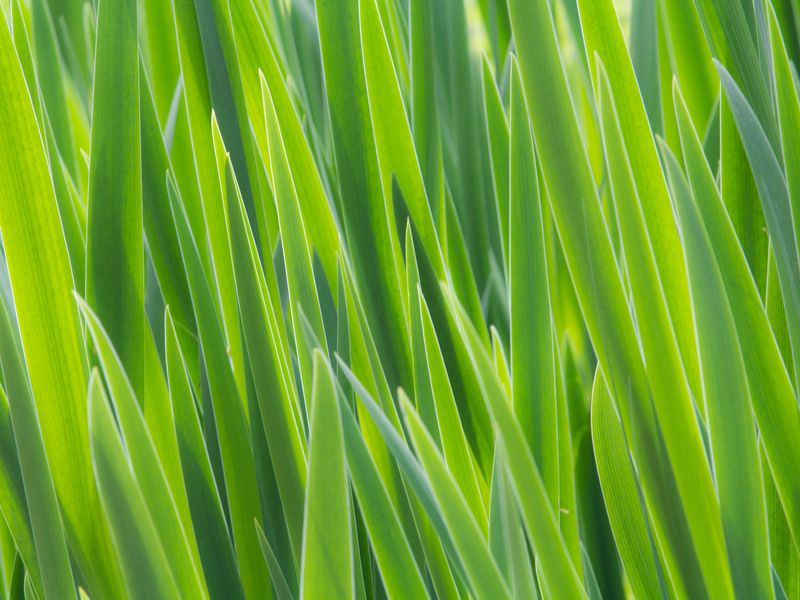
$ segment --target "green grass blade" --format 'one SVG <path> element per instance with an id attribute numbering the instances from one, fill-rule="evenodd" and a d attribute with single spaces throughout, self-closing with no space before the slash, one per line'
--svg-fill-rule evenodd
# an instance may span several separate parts
<path id="1" fill-rule="evenodd" d="M 428 597 L 426 587 L 414 558 L 407 538 L 379 472 L 353 414 L 340 393 L 340 410 L 343 426 L 346 456 L 348 463 L 350 478 L 383 582 L 388 595 L 392 597 L 413 599 Z"/>
<path id="2" fill-rule="evenodd" d="M 105 329 L 89 306 L 79 299 L 78 303 L 94 343 L 103 370 L 134 476 L 138 483 L 139 490 L 158 534 L 161 545 L 170 558 L 170 569 L 181 594 L 201 599 L 207 597 L 208 593 L 195 559 L 199 555 L 194 547 L 193 531 L 187 532 L 184 528 L 166 476 L 129 379 Z"/>
<path id="3" fill-rule="evenodd" d="M 450 290 L 445 290 L 449 309 L 467 343 L 473 365 L 478 373 L 482 394 L 492 416 L 498 437 L 504 445 L 508 463 L 509 475 L 529 541 L 533 549 L 548 591 L 560 597 L 583 598 L 585 593 L 558 527 L 554 510 L 547 495 L 547 491 L 520 425 L 515 419 L 508 401 L 492 368 L 490 360 L 475 331 L 468 321 L 463 310 Z"/>
<path id="4" fill-rule="evenodd" d="M 799 540 L 800 524 L 800 496 L 793 482 L 800 466 L 800 445 L 794 441 L 800 439 L 800 418 L 791 382 L 756 286 L 708 165 L 702 159 L 702 146 L 689 121 L 683 103 L 676 101 L 681 136 L 690 184 L 725 285 L 727 296 L 735 322 L 748 379 L 754 411 L 770 467 L 795 541 Z"/>
<path id="5" fill-rule="evenodd" d="M 144 387 L 144 337 L 145 333 L 143 224 L 139 95 L 139 69 L 136 2 L 129 0 L 104 0 L 98 8 L 98 36 L 96 52 L 92 113 L 92 134 L 88 210 L 86 299 L 105 324 L 113 344 L 117 348 L 137 396 L 141 399 Z"/>
<path id="6" fill-rule="evenodd" d="M 8 395 L 9 408 L 22 478 L 24 484 L 31 529 L 36 550 L 37 563 L 28 565 L 36 588 L 46 598 L 57 598 L 75 595 L 75 586 L 56 494 L 46 455 L 40 427 L 23 362 L 7 311 L 3 305 L 0 317 L 0 362 Z M 42 579 L 39 588 L 39 575 Z"/>
<path id="7" fill-rule="evenodd" d="M 616 106 L 619 123 L 636 188 L 643 199 L 641 209 L 652 245 L 652 252 L 663 288 L 680 353 L 692 391 L 696 394 L 699 388 L 699 375 L 686 276 L 679 261 L 674 260 L 683 253 L 669 198 L 666 183 L 658 159 L 653 132 L 660 129 L 648 125 L 648 115 L 652 118 L 652 99 L 647 98 L 649 90 L 639 91 L 633 66 L 627 50 L 612 0 L 580 0 L 579 5 L 587 55 L 596 89 L 600 86 L 595 69 L 597 61 L 601 61 L 606 70 L 610 87 Z M 643 94 L 651 106 L 646 106 Z"/>
<path id="8" fill-rule="evenodd" d="M 244 598 L 234 553 L 217 486 L 215 481 L 197 413 L 186 366 L 177 337 L 176 327 L 168 311 L 165 319 L 166 359 L 169 382 L 170 400 L 178 443 L 178 447 L 194 530 L 202 563 L 203 572 L 211 597 L 224 596 L 237 599 Z"/>
<path id="9" fill-rule="evenodd" d="M 405 310 L 399 287 L 402 269 L 392 207 L 384 196 L 366 87 L 359 21 L 359 3 L 355 0 L 338 1 L 322 0 L 316 5 L 316 11 L 340 193 L 344 229 L 351 251 L 355 277 L 360 289 L 372 299 L 365 308 L 391 385 L 411 383 L 408 331 L 403 325 Z"/>
<path id="10" fill-rule="evenodd" d="M 359 12 L 367 91 L 385 199 L 390 198 L 392 182 L 395 177 L 406 203 L 412 220 L 437 276 L 442 277 L 444 273 L 444 265 L 442 253 L 438 240 L 417 154 L 384 29 L 380 17 L 376 0 L 365 0 L 359 3 Z"/>
<path id="11" fill-rule="evenodd" d="M 634 595 L 638 598 L 648 598 L 667 597 L 655 548 L 655 540 L 651 531 L 644 502 L 629 454 L 624 432 L 601 371 L 597 370 L 592 392 L 591 413 L 591 430 L 592 442 L 597 464 L 597 470 L 617 548 Z"/>
<path id="12" fill-rule="evenodd" d="M 432 438 L 425 428 L 413 407 L 406 399 L 401 405 L 410 436 L 421 464 L 426 473 L 442 515 L 473 592 L 477 597 L 498 598 L 510 598 L 510 593 L 494 560 L 489 552 L 485 537 L 468 504 L 443 459 Z"/>
<path id="13" fill-rule="evenodd" d="M 769 570 L 766 508 L 756 433 L 746 376 L 733 318 L 713 252 L 692 199 L 688 184 L 673 154 L 665 148 L 666 166 L 673 190 L 673 196 L 681 223 L 692 300 L 697 331 L 703 332 L 698 338 L 698 344 L 711 452 L 735 591 L 741 597 L 767 597 L 772 595 L 772 582 Z"/>
<path id="14" fill-rule="evenodd" d="M 756 179 L 762 206 L 774 253 L 781 288 L 794 361 L 795 378 L 800 377 L 800 265 L 797 242 L 792 224 L 791 204 L 786 180 L 766 133 L 745 97 L 730 75 L 720 63 L 716 64 L 751 166 L 759 175 Z"/>
<path id="15" fill-rule="evenodd" d="M 774 91 L 780 128 L 781 148 L 783 152 L 783 163 L 790 199 L 794 227 L 795 241 L 800 240 L 800 99 L 798 89 L 794 78 L 790 61 L 773 6 L 769 2 L 769 22 L 772 51 L 772 66 L 774 73 Z"/>
<path id="16" fill-rule="evenodd" d="M 103 508 L 108 520 L 127 587 L 128 597 L 136 599 L 159 598 L 181 598 L 170 570 L 166 554 L 160 542 L 156 527 L 147 510 L 146 505 L 126 457 L 122 442 L 117 432 L 108 402 L 97 372 L 93 372 L 89 382 L 88 413 L 93 464 Z"/>
<path id="17" fill-rule="evenodd" d="M 0 78 L 5 83 L 0 89 L 0 111 L 13 116 L 0 131 L 0 194 L 5 199 L 0 205 L 0 222 L 23 348 L 46 449 L 60 501 L 70 545 L 90 589 L 100 594 L 114 595 L 123 592 L 119 570 L 110 558 L 111 543 L 104 521 L 98 518 L 100 507 L 92 476 L 85 402 L 87 371 L 83 342 L 78 323 L 77 309 L 71 296 L 73 285 L 68 256 L 35 115 L 8 29 L 0 24 Z M 59 360 L 52 360 L 55 351 Z"/>
<path id="18" fill-rule="evenodd" d="M 168 180 L 171 206 L 198 324 L 198 331 L 207 373 L 215 423 L 219 439 L 219 448 L 230 510 L 231 526 L 241 580 L 246 595 L 257 597 L 269 596 L 271 590 L 264 586 L 268 573 L 261 554 L 253 522 L 261 516 L 254 460 L 246 419 L 238 396 L 236 383 L 225 345 L 222 326 L 213 300 L 212 293 L 204 276 L 196 245 L 189 229 L 188 219 L 172 182 Z"/>
<path id="19" fill-rule="evenodd" d="M 311 435 L 308 482 L 306 499 L 301 584 L 301 598 L 352 597 L 354 592 L 353 569 L 353 547 L 351 538 L 350 497 L 347 481 L 342 428 L 333 376 L 323 354 L 318 349 L 314 354 L 314 374 L 311 407 Z"/>
<path id="20" fill-rule="evenodd" d="M 306 460 L 306 439 L 293 374 L 289 369 L 285 337 L 280 313 L 275 313 L 270 295 L 277 295 L 276 289 L 269 291 L 264 272 L 258 261 L 255 242 L 249 228 L 243 206 L 237 195 L 229 194 L 229 208 L 231 248 L 235 270 L 235 282 L 245 341 L 266 438 L 289 534 L 292 551 L 298 565 L 302 547 L 303 499 L 305 494 Z M 267 264 L 266 269 L 273 279 L 272 265 Z"/>
<path id="21" fill-rule="evenodd" d="M 524 94 L 516 60 L 512 59 L 510 124 L 509 275 L 511 326 L 510 338 L 512 407 L 535 459 L 553 507 L 559 506 L 559 477 L 557 428 L 557 406 L 555 360 L 551 327 L 551 312 L 541 199 L 538 186 L 538 170 Z"/>

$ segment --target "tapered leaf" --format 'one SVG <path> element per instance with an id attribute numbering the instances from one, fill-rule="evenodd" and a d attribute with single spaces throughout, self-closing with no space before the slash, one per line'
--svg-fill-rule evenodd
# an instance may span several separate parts
<path id="1" fill-rule="evenodd" d="M 512 59 L 510 125 L 509 274 L 511 325 L 511 377 L 512 403 L 516 417 L 525 434 L 553 506 L 558 506 L 557 404 L 553 340 L 551 330 L 551 316 L 541 199 L 538 186 L 538 169 L 522 85 L 516 61 Z"/>
<path id="2" fill-rule="evenodd" d="M 100 495 L 117 551 L 129 596 L 133 598 L 180 598 L 179 592 L 169 567 L 169 563 L 155 526 L 130 467 L 99 377 L 95 370 L 90 378 L 88 402 L 90 435 L 94 470 Z"/>
<path id="3" fill-rule="evenodd" d="M 103 518 L 97 518 L 100 508 L 97 493 L 92 479 L 85 400 L 88 371 L 72 293 L 73 282 L 46 159 L 31 102 L 7 27 L 0 25 L 0 76 L 4 83 L 0 88 L 0 111 L 13 116 L 0 131 L 0 192 L 5 200 L 0 205 L 0 223 L 23 347 L 46 450 L 60 502 L 71 548 L 91 589 L 110 595 L 122 593 L 122 582 L 118 568 L 110 558 L 111 542 Z"/>
<path id="4" fill-rule="evenodd" d="M 301 594 L 302 598 L 352 597 L 354 588 L 349 493 L 346 476 L 343 434 L 336 393 L 332 374 L 323 354 L 317 350 L 314 354 L 314 381 L 311 405 L 311 434 L 308 481 L 305 509 Z"/>
<path id="5" fill-rule="evenodd" d="M 137 396 L 141 399 L 144 387 L 144 265 L 139 90 L 139 78 L 136 1 L 128 0 L 105 0 L 98 6 L 98 33 L 92 109 L 92 135 L 88 209 L 86 298 L 105 325 L 113 344 L 117 348 Z"/>

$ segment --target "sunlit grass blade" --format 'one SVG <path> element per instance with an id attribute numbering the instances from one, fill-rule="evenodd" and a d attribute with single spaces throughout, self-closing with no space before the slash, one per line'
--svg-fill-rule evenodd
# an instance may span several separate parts
<path id="1" fill-rule="evenodd" d="M 681 224 L 697 330 L 703 332 L 698 341 L 707 422 L 711 446 L 711 452 L 735 591 L 742 597 L 769 596 L 773 593 L 768 561 L 767 519 L 763 485 L 755 427 L 746 376 L 733 319 L 713 252 L 692 199 L 688 184 L 673 154 L 665 148 L 666 166 Z"/>
<path id="2" fill-rule="evenodd" d="M 8 29 L 0 23 L 0 76 L 4 83 L 0 88 L 0 111 L 13 116 L 0 130 L 0 190 L 4 200 L 0 205 L 0 222 L 23 348 L 47 454 L 64 517 L 69 544 L 91 588 L 112 595 L 123 592 L 118 566 L 110 558 L 111 542 L 103 519 L 98 517 L 100 506 L 92 475 L 85 402 L 88 371 L 72 293 L 73 282 L 66 248 L 35 115 Z M 58 360 L 53 360 L 53 352 L 57 352 Z"/>
<path id="3" fill-rule="evenodd" d="M 335 386 L 330 368 L 321 352 L 317 350 L 314 354 L 314 381 L 311 404 L 311 434 L 308 483 L 306 496 L 301 584 L 301 594 L 303 598 L 349 597 L 353 597 L 353 550 L 351 538 L 350 497 L 346 476 L 343 434 Z"/>
<path id="4" fill-rule="evenodd" d="M 510 341 L 512 406 L 535 459 L 553 507 L 558 507 L 559 490 L 557 404 L 555 362 L 551 324 L 551 315 L 541 198 L 539 193 L 538 170 L 524 93 L 516 60 L 512 60 L 510 125 L 509 274 L 511 325 Z"/>
<path id="5" fill-rule="evenodd" d="M 617 415 L 601 371 L 597 370 L 592 391 L 591 418 L 591 431 L 599 478 L 601 484 L 610 522 L 620 557 L 635 597 L 669 597 L 656 551 L 656 542 L 650 527 L 645 503 L 638 484 L 619 416 Z"/>
<path id="6" fill-rule="evenodd" d="M 240 599 L 244 597 L 237 571 L 236 561 L 216 482 L 212 470 L 193 396 L 185 362 L 177 338 L 176 327 L 168 311 L 165 320 L 166 359 L 169 384 L 171 409 L 173 414 L 180 458 L 196 538 L 204 575 L 211 597 L 223 594 L 231 598 Z"/>
<path id="7" fill-rule="evenodd" d="M 750 105 L 731 76 L 721 64 L 717 63 L 717 68 L 752 169 L 759 174 L 756 180 L 762 207 L 770 236 L 778 273 L 794 360 L 795 382 L 800 374 L 800 262 L 798 258 L 798 248 L 792 221 L 790 198 L 786 180 L 766 133 Z"/>
<path id="8" fill-rule="evenodd" d="M 6 308 L 3 306 L 0 311 L 0 363 L 8 396 L 8 404 L 24 489 L 37 558 L 36 562 L 27 565 L 37 591 L 48 599 L 74 595 L 75 586 L 56 494 L 43 443 L 41 430 L 20 351 Z"/>
<path id="9" fill-rule="evenodd" d="M 688 176 L 694 197 L 718 264 L 736 326 L 751 393 L 751 397 L 760 435 L 790 527 L 796 541 L 800 530 L 800 498 L 792 481 L 800 466 L 800 445 L 793 440 L 800 439 L 800 419 L 791 381 L 759 295 L 755 282 L 749 270 L 743 250 L 739 244 L 708 165 L 701 160 L 702 148 L 696 134 L 689 123 L 685 107 L 682 102 L 675 101 Z"/>
<path id="10" fill-rule="evenodd" d="M 135 392 L 141 401 L 144 385 L 144 339 L 145 333 L 144 296 L 144 258 L 139 97 L 139 69 L 136 2 L 130 0 L 105 0 L 98 8 L 98 29 L 92 110 L 92 132 L 88 211 L 86 296 L 89 303 L 103 321 L 128 373 Z"/>
<path id="11" fill-rule="evenodd" d="M 208 593 L 195 559 L 199 556 L 194 543 L 193 531 L 184 530 L 179 511 L 168 482 L 129 379 L 119 357 L 98 317 L 85 302 L 79 299 L 78 303 L 92 338 L 104 373 L 116 417 L 127 452 L 132 472 L 164 550 L 170 558 L 170 567 L 175 583 L 182 594 L 202 599 L 207 597 Z"/>
<path id="12" fill-rule="evenodd" d="M 544 578 L 547 589 L 553 594 L 579 598 L 584 597 L 585 593 L 574 566 L 571 562 L 543 481 L 520 425 L 515 419 L 508 402 L 503 393 L 485 350 L 480 344 L 477 334 L 466 318 L 462 308 L 450 290 L 445 290 L 449 309 L 469 349 L 470 357 L 478 374 L 482 394 L 493 418 L 498 437 L 504 445 L 511 483 L 528 537 L 540 566 L 540 573 Z"/>
<path id="13" fill-rule="evenodd" d="M 130 467 L 99 377 L 95 370 L 90 378 L 88 403 L 89 425 L 94 470 L 100 495 L 120 561 L 129 597 L 143 600 L 147 598 L 179 598 L 180 594 L 170 571 L 166 553 L 159 540 L 158 534 Z"/>
<path id="14" fill-rule="evenodd" d="M 215 425 L 219 438 L 219 449 L 229 505 L 232 534 L 238 559 L 238 567 L 245 594 L 268 594 L 263 582 L 268 581 L 268 573 L 261 554 L 253 522 L 261 516 L 253 453 L 245 417 L 238 394 L 235 380 L 224 342 L 223 331 L 210 289 L 204 275 L 197 248 L 190 230 L 185 211 L 172 182 L 168 179 L 170 203 L 177 231 L 198 325 L 198 331 L 206 369 Z"/>
<path id="15" fill-rule="evenodd" d="M 384 195 L 367 94 L 359 21 L 359 3 L 354 0 L 339 1 L 323 0 L 316 5 L 316 10 L 337 171 L 344 230 L 351 250 L 355 278 L 364 294 L 369 293 L 371 300 L 366 307 L 369 322 L 374 325 L 373 335 L 383 358 L 388 380 L 392 385 L 411 382 L 408 335 L 403 323 L 405 311 L 400 291 L 402 269 L 392 207 Z"/>

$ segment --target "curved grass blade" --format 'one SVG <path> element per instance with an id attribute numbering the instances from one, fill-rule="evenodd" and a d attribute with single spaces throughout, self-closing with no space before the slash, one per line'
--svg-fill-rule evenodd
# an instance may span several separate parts
<path id="1" fill-rule="evenodd" d="M 91 590 L 99 595 L 117 596 L 123 592 L 120 572 L 111 558 L 111 540 L 100 512 L 99 500 L 92 476 L 86 410 L 87 368 L 83 341 L 78 322 L 77 309 L 71 296 L 74 284 L 46 159 L 33 108 L 7 27 L 3 24 L 0 29 L 0 112 L 12 116 L 0 130 L 0 193 L 4 200 L 0 204 L 0 223 L 26 363 L 47 454 L 63 514 L 70 547 Z"/>
<path id="2" fill-rule="evenodd" d="M 538 574 L 542 577 L 549 592 L 559 597 L 585 598 L 585 592 L 572 562 L 557 523 L 555 514 L 540 474 L 523 432 L 512 411 L 494 371 L 490 360 L 475 331 L 450 288 L 443 288 L 450 312 L 467 344 L 472 363 L 478 374 L 482 394 L 493 419 L 498 438 L 504 444 L 511 483 L 528 537 L 539 565 Z"/>
<path id="3" fill-rule="evenodd" d="M 222 327 L 210 289 L 204 275 L 197 247 L 190 231 L 187 217 L 172 180 L 168 179 L 169 196 L 195 312 L 213 409 L 213 417 L 219 439 L 219 447 L 230 512 L 231 526 L 241 580 L 246 595 L 257 597 L 270 594 L 264 584 L 268 579 L 268 572 L 261 556 L 253 521 L 261 517 L 260 503 L 256 478 L 255 463 L 245 415 L 243 411 L 230 361 L 226 349 Z"/>
<path id="4" fill-rule="evenodd" d="M 768 556 L 767 515 L 756 433 L 746 376 L 732 314 L 713 252 L 690 194 L 689 186 L 673 154 L 663 145 L 665 160 L 683 236 L 696 329 L 703 332 L 698 342 L 704 396 L 714 470 L 735 591 L 740 597 L 768 597 L 773 595 Z"/>
<path id="5" fill-rule="evenodd" d="M 88 406 L 90 439 L 95 476 L 103 507 L 108 520 L 127 587 L 128 597 L 136 599 L 158 598 L 179 599 L 180 595 L 168 565 L 167 556 L 160 542 L 156 527 L 147 510 L 144 499 L 128 463 L 124 448 L 118 433 L 98 374 L 94 370 L 89 382 Z"/>
<path id="6" fill-rule="evenodd" d="M 596 373 L 592 391 L 591 412 L 591 433 L 598 474 L 617 549 L 635 597 L 646 598 L 668 597 L 663 581 L 655 547 L 655 540 L 651 531 L 645 506 L 630 457 L 622 425 L 615 411 L 612 400 L 600 369 Z"/>
<path id="7" fill-rule="evenodd" d="M 194 541 L 193 531 L 185 529 L 163 467 L 157 453 L 129 379 L 106 331 L 96 315 L 87 304 L 78 298 L 78 303 L 94 343 L 106 380 L 134 477 L 158 535 L 162 547 L 170 558 L 170 569 L 181 594 L 200 599 L 207 598 L 208 593 L 196 560 L 199 556 Z"/>
<path id="8" fill-rule="evenodd" d="M 694 197 L 717 261 L 735 322 L 748 379 L 754 411 L 769 465 L 796 544 L 800 538 L 800 491 L 793 483 L 800 469 L 800 417 L 791 381 L 770 325 L 756 285 L 707 163 L 702 158 L 702 146 L 689 120 L 685 106 L 679 96 L 675 103 L 687 171 Z"/>
<path id="9" fill-rule="evenodd" d="M 26 500 L 37 558 L 36 563 L 27 565 L 35 586 L 45 599 L 74 596 L 75 586 L 56 494 L 45 450 L 40 427 L 23 362 L 7 311 L 3 304 L 0 317 L 0 363 L 8 396 L 9 408 Z"/>
<path id="10" fill-rule="evenodd" d="M 756 182 L 776 262 L 794 360 L 795 388 L 800 377 L 800 265 L 797 242 L 792 224 L 791 203 L 786 180 L 765 132 L 749 103 L 729 73 L 720 63 L 716 63 L 718 71 L 746 152 L 752 168 L 757 175 Z"/>
<path id="11" fill-rule="evenodd" d="M 484 533 L 479 526 L 464 496 L 447 467 L 433 440 L 408 400 L 401 395 L 401 405 L 408 430 L 421 464 L 427 476 L 442 517 L 450 533 L 455 551 L 459 557 L 473 592 L 477 597 L 498 598 L 510 598 L 510 593 L 494 560 L 488 550 Z"/>

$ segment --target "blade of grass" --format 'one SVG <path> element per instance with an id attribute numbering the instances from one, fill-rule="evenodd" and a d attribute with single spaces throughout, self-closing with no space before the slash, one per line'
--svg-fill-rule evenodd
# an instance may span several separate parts
<path id="1" fill-rule="evenodd" d="M 144 337 L 145 333 L 143 224 L 139 96 L 139 77 L 136 2 L 129 0 L 103 0 L 98 8 L 98 37 L 96 50 L 92 114 L 92 129 L 88 213 L 86 290 L 87 300 L 105 324 L 113 344 L 117 348 L 138 398 L 143 399 L 144 379 Z"/>
<path id="2" fill-rule="evenodd" d="M 62 509 L 70 547 L 91 590 L 101 595 L 117 595 L 123 592 L 119 569 L 111 559 L 111 542 L 104 520 L 96 517 L 100 514 L 99 499 L 92 478 L 85 400 L 88 370 L 75 305 L 71 297 L 73 282 L 53 190 L 31 100 L 24 83 L 22 68 L 16 56 L 8 29 L 0 25 L 0 77 L 4 83 L 0 88 L 0 112 L 13 116 L 0 131 L 0 193 L 4 199 L 0 206 L 0 222 L 24 353 L 48 458 Z"/>
<path id="3" fill-rule="evenodd" d="M 90 378 L 88 402 L 89 424 L 93 465 L 102 504 L 108 520 L 123 572 L 129 597 L 137 599 L 154 598 L 180 598 L 164 549 L 160 543 L 156 527 L 147 510 L 146 505 L 130 467 L 98 374 L 95 370 Z"/>
<path id="4" fill-rule="evenodd" d="M 510 123 L 509 276 L 511 322 L 510 343 L 511 350 L 512 400 L 515 416 L 525 434 L 553 507 L 559 506 L 559 484 L 557 408 L 555 361 L 551 325 L 550 300 L 541 202 L 538 185 L 538 168 L 522 84 L 516 60 L 512 58 Z"/>
<path id="5" fill-rule="evenodd" d="M 7 310 L 3 304 L 0 317 L 0 362 L 8 395 L 9 408 L 26 500 L 37 558 L 36 564 L 27 564 L 38 592 L 48 599 L 74 595 L 75 587 L 57 498 L 42 438 L 42 434 L 23 361 Z"/>
<path id="6" fill-rule="evenodd" d="M 349 503 L 350 496 L 347 481 L 343 434 L 332 373 L 322 353 L 316 349 L 313 360 L 314 370 L 311 410 L 311 434 L 308 482 L 305 506 L 301 592 L 303 598 L 353 597 L 354 590 L 353 571 L 353 549 L 351 537 L 351 509 Z"/>
<path id="7" fill-rule="evenodd" d="M 697 330 L 703 332 L 698 341 L 705 403 L 713 463 L 735 590 L 740 597 L 772 596 L 763 483 L 749 390 L 733 319 L 713 252 L 690 194 L 689 186 L 673 154 L 664 147 L 668 175 L 672 183 L 673 196 L 680 219 Z"/>

